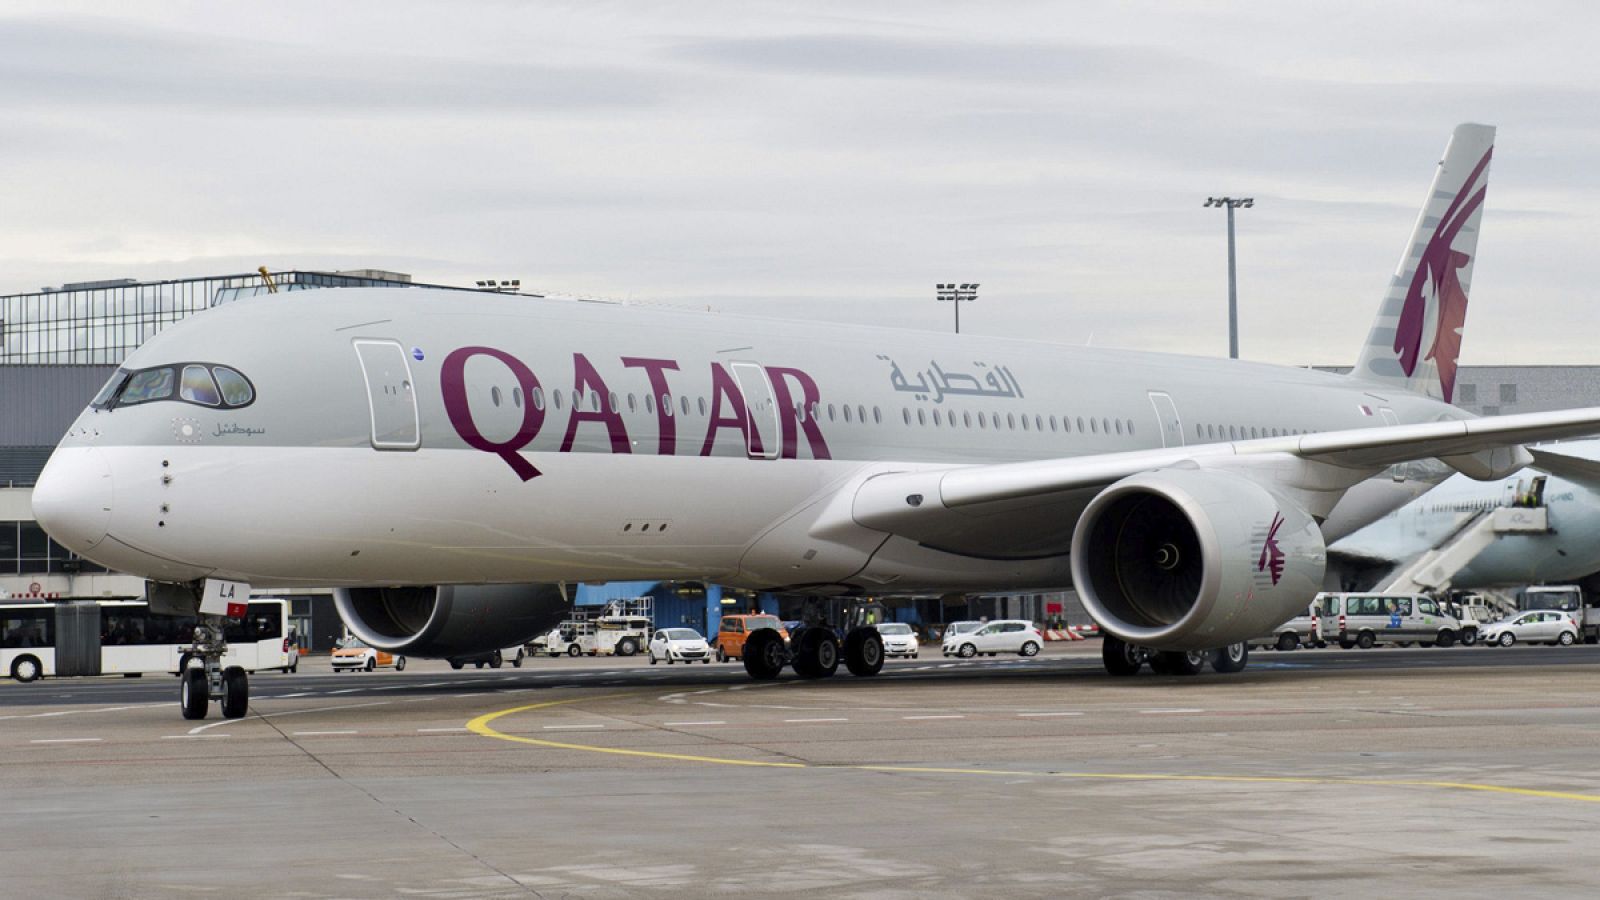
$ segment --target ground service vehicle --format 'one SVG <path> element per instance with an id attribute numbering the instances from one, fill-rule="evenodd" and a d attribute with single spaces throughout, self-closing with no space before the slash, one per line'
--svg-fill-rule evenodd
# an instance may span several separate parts
<path id="1" fill-rule="evenodd" d="M 1570 613 L 1557 610 L 1536 610 L 1522 612 L 1504 621 L 1493 623 L 1485 628 L 1482 639 L 1486 645 L 1508 647 L 1518 642 L 1570 645 L 1579 640 L 1579 626 Z"/>
<path id="2" fill-rule="evenodd" d="M 943 644 L 943 655 L 970 658 L 982 654 L 993 656 L 1003 653 L 1013 653 L 1026 657 L 1036 656 L 1043 647 L 1043 634 L 1028 620 L 996 620 L 967 635 L 947 636 Z"/>
<path id="3" fill-rule="evenodd" d="M 1262 646 L 1271 647 L 1281 651 L 1293 650 L 1300 646 L 1315 647 L 1327 646 L 1322 639 L 1317 603 L 1309 604 L 1305 613 L 1296 617 L 1281 625 L 1270 634 L 1251 642 L 1252 646 Z"/>
<path id="4" fill-rule="evenodd" d="M 1381 641 L 1396 643 L 1414 641 L 1427 646 L 1451 646 L 1457 641 L 1461 628 L 1460 622 L 1442 610 L 1438 601 L 1423 595 L 1393 595 L 1339 592 L 1318 594 L 1316 601 L 1324 640 L 1337 641 L 1342 648 L 1359 647 L 1366 650 Z"/>
<path id="5" fill-rule="evenodd" d="M 706 639 L 696 631 L 688 628 L 671 628 L 656 631 L 652 637 L 648 649 L 650 663 L 654 665 L 660 660 L 664 660 L 669 664 L 679 661 L 690 663 L 697 661 L 704 663 L 710 663 L 712 652 Z"/>
<path id="6" fill-rule="evenodd" d="M 761 629 L 773 629 L 786 646 L 792 637 L 775 616 L 764 614 L 734 614 L 722 616 L 717 633 L 710 641 L 719 662 L 743 658 L 745 644 L 750 634 Z"/>
<path id="7" fill-rule="evenodd" d="M 1568 613 L 1576 625 L 1580 640 L 1592 644 L 1600 640 L 1600 605 L 1600 599 L 1587 593 L 1580 585 L 1533 585 L 1524 589 L 1518 602 L 1522 610 L 1557 610 Z"/>
<path id="8" fill-rule="evenodd" d="M 0 604 L 0 673 L 27 682 L 40 677 L 111 674 L 179 673 L 187 666 L 196 618 L 152 615 L 145 600 L 81 600 Z M 227 620 L 228 650 L 223 659 L 224 668 L 237 668 L 245 672 L 268 670 L 293 671 L 298 665 L 298 651 L 288 643 L 288 602 L 280 599 L 249 600 L 245 617 Z"/>
<path id="9" fill-rule="evenodd" d="M 523 644 L 512 647 L 459 656 L 447 657 L 447 661 L 453 669 L 460 669 L 469 664 L 481 669 L 485 665 L 497 669 L 509 662 L 512 666 L 520 668 L 527 652 Z"/>
<path id="10" fill-rule="evenodd" d="M 357 637 L 347 636 L 339 642 L 331 654 L 330 662 L 334 672 L 349 671 L 372 671 L 381 667 L 392 667 L 398 672 L 406 667 L 406 657 L 372 647 Z"/>

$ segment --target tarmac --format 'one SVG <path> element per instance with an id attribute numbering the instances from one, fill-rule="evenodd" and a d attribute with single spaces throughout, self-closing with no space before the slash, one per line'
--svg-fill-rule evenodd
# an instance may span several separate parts
<path id="1" fill-rule="evenodd" d="M 1051 646 L 1039 659 L 895 660 L 880 677 L 753 683 L 737 665 L 649 665 L 642 659 L 533 659 L 521 668 L 455 670 L 417 659 L 403 672 L 330 674 L 325 658 L 306 657 L 299 675 L 257 674 L 246 719 L 181 720 L 170 676 L 0 682 L 0 813 L 12 825 L 0 847 L 0 897 L 595 897 L 772 895 L 837 897 L 1020 896 L 1594 896 L 1600 880 L 1586 861 L 1600 825 L 1600 647 L 1258 652 L 1242 675 L 1111 679 L 1100 670 L 1097 641 Z"/>

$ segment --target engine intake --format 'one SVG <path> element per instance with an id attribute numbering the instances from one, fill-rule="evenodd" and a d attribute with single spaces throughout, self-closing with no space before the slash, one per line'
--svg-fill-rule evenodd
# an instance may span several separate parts
<path id="1" fill-rule="evenodd" d="M 410 656 L 438 658 L 467 655 L 517 645 L 551 629 L 571 610 L 558 585 L 530 584 L 526 585 L 454 585 L 415 587 L 341 588 L 334 591 L 335 604 L 340 617 L 353 634 L 373 647 Z"/>
<path id="2" fill-rule="evenodd" d="M 1296 505 L 1242 476 L 1188 466 L 1137 474 L 1118 482 L 1097 495 L 1082 515 L 1073 536 L 1071 565 L 1075 586 L 1087 610 L 1104 629 L 1130 643 L 1162 650 L 1208 650 L 1263 635 L 1302 611 L 1321 587 L 1327 552 L 1317 522 Z"/>

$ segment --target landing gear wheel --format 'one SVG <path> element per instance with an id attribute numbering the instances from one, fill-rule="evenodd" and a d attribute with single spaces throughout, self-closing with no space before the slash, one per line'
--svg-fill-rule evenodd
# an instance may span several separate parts
<path id="1" fill-rule="evenodd" d="M 786 654 L 782 639 L 774 629 L 760 629 L 749 635 L 742 652 L 744 666 L 748 674 L 753 678 L 759 680 L 772 680 L 778 677 L 786 660 Z"/>
<path id="2" fill-rule="evenodd" d="M 1162 674 L 1185 676 L 1191 676 L 1198 675 L 1203 669 L 1209 654 L 1204 651 L 1164 651 L 1158 654 L 1161 665 L 1158 671 Z M 1153 659 L 1151 668 L 1156 668 Z"/>
<path id="3" fill-rule="evenodd" d="M 620 656 L 630 657 L 636 654 L 639 648 L 637 640 L 631 637 L 623 639 L 617 643 L 615 653 Z"/>
<path id="4" fill-rule="evenodd" d="M 494 655 L 489 660 L 489 666 L 493 669 L 498 669 L 502 667 L 504 662 L 502 655 L 499 651 L 495 651 Z"/>
<path id="5" fill-rule="evenodd" d="M 839 662 L 839 647 L 837 638 L 829 628 L 822 626 L 812 626 L 802 630 L 795 644 L 794 656 L 792 664 L 797 675 L 802 678 L 811 679 L 831 677 L 837 669 Z"/>
<path id="6" fill-rule="evenodd" d="M 181 679 L 188 668 L 188 664 L 192 656 L 186 653 L 180 656 L 179 664 L 177 674 Z"/>
<path id="7" fill-rule="evenodd" d="M 1219 673 L 1228 674 L 1236 673 L 1244 670 L 1248 664 L 1249 652 L 1248 644 L 1242 642 L 1228 645 L 1213 652 L 1212 661 L 1212 668 Z"/>
<path id="8" fill-rule="evenodd" d="M 575 644 L 569 646 L 567 651 L 569 656 L 575 658 L 580 656 L 582 652 L 580 647 Z"/>
<path id="9" fill-rule="evenodd" d="M 1364 650 L 1372 648 L 1376 643 L 1374 635 L 1370 632 L 1362 632 L 1356 639 L 1355 643 L 1357 647 Z"/>
<path id="10" fill-rule="evenodd" d="M 223 673 L 223 694 L 221 704 L 222 713 L 225 718 L 236 719 L 245 716 L 248 706 L 248 678 L 245 671 L 238 667 L 231 667 Z"/>
<path id="11" fill-rule="evenodd" d="M 397 672 L 405 670 L 406 665 L 406 658 L 402 656 L 395 657 L 394 668 Z"/>
<path id="12" fill-rule="evenodd" d="M 187 720 L 199 720 L 205 718 L 209 701 L 206 674 L 202 667 L 189 667 L 181 672 L 180 704 L 183 718 Z"/>
<path id="13" fill-rule="evenodd" d="M 874 676 L 881 672 L 885 662 L 885 655 L 881 636 L 875 627 L 860 627 L 852 630 L 846 637 L 845 646 L 845 665 L 852 675 L 867 677 Z"/>
<path id="14" fill-rule="evenodd" d="M 1276 643 L 1276 649 L 1284 652 L 1296 650 L 1299 643 L 1297 635 L 1290 633 L 1284 633 L 1279 636 Z"/>
<path id="15" fill-rule="evenodd" d="M 965 643 L 959 649 L 957 654 L 960 658 L 967 659 L 974 658 L 977 654 L 977 649 L 972 643 Z"/>
<path id="16" fill-rule="evenodd" d="M 11 669 L 11 677 L 21 683 L 31 682 L 38 679 L 42 673 L 42 666 L 39 660 L 31 655 L 23 655 L 14 660 Z"/>
<path id="17" fill-rule="evenodd" d="M 1139 672 L 1144 662 L 1144 654 L 1132 645 L 1118 638 L 1107 635 L 1102 638 L 1102 653 L 1103 663 L 1108 673 L 1113 676 L 1133 676 Z"/>
<path id="18" fill-rule="evenodd" d="M 1558 638 L 1558 643 L 1562 646 L 1572 646 L 1575 642 L 1575 638 L 1572 632 L 1568 631 L 1563 631 Z"/>
<path id="19" fill-rule="evenodd" d="M 1497 642 L 1501 647 L 1509 647 L 1513 646 L 1516 640 L 1514 635 L 1509 631 L 1501 634 Z"/>

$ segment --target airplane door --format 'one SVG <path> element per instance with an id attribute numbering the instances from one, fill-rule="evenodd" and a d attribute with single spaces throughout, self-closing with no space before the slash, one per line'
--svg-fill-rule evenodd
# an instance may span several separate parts
<path id="1" fill-rule="evenodd" d="M 1174 403 L 1169 394 L 1157 391 L 1149 391 L 1148 395 L 1153 406 L 1160 424 L 1160 429 L 1163 447 L 1176 447 L 1185 445 L 1185 440 L 1180 419 Z"/>
<path id="2" fill-rule="evenodd" d="M 420 444 L 420 430 L 416 397 L 405 351 L 398 342 L 360 339 L 353 342 L 361 365 L 368 393 L 371 427 L 371 444 L 377 450 L 416 450 Z"/>
<path id="3" fill-rule="evenodd" d="M 747 421 L 747 456 L 753 459 L 772 459 L 778 456 L 781 444 L 780 425 L 775 397 L 766 372 L 759 364 L 748 362 L 733 362 L 731 367 L 744 399 Z"/>

